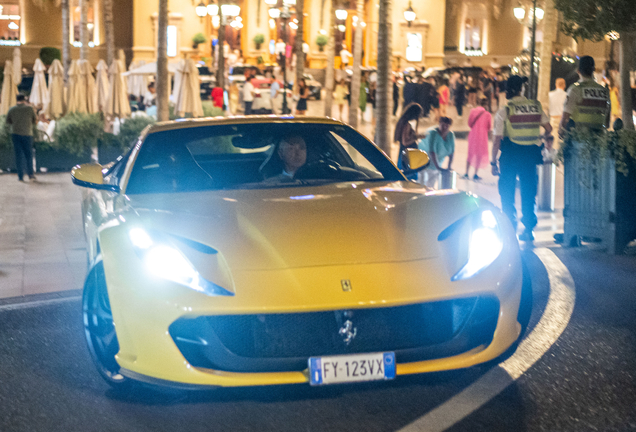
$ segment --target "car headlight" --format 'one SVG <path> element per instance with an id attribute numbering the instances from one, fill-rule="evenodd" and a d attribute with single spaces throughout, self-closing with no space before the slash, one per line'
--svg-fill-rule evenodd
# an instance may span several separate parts
<path id="1" fill-rule="evenodd" d="M 231 292 L 209 281 L 202 277 L 186 257 L 175 247 L 171 245 L 167 239 L 155 240 L 143 228 L 131 228 L 128 233 L 130 241 L 138 254 L 144 263 L 145 269 L 154 276 L 177 283 L 208 295 L 234 295 Z"/>
<path id="2" fill-rule="evenodd" d="M 491 210 L 484 210 L 473 215 L 471 231 L 469 236 L 468 259 L 466 263 L 450 280 L 455 281 L 469 278 L 477 274 L 478 272 L 492 264 L 501 253 L 503 248 L 503 242 L 498 222 L 496 218 Z"/>

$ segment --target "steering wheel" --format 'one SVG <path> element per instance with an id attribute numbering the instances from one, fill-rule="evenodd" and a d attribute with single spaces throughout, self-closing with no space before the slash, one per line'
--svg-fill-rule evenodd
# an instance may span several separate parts
<path id="1" fill-rule="evenodd" d="M 338 178 L 338 174 L 340 170 L 340 164 L 335 161 L 327 159 L 319 159 L 305 164 L 297 170 L 294 176 L 294 179 L 329 179 Z"/>
<path id="2" fill-rule="evenodd" d="M 294 180 L 311 179 L 341 180 L 343 181 L 362 180 L 370 178 L 366 174 L 354 169 L 346 167 L 342 167 L 339 163 L 331 159 L 324 158 L 315 161 L 309 162 L 304 165 L 297 170 L 294 176 Z"/>

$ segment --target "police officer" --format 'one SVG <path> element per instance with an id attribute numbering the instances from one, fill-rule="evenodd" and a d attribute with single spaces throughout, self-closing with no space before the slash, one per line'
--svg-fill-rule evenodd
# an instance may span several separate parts
<path id="1" fill-rule="evenodd" d="M 517 225 L 515 203 L 516 180 L 519 176 L 521 193 L 522 221 L 525 229 L 518 239 L 528 242 L 534 241 L 533 230 L 537 223 L 537 218 L 534 210 L 538 181 L 536 166 L 543 161 L 539 145 L 541 140 L 540 127 L 544 128 L 547 148 L 551 149 L 552 141 L 548 139 L 552 130 L 549 119 L 543 110 L 540 102 L 528 99 L 521 95 L 523 86 L 527 78 L 514 75 L 507 80 L 506 89 L 506 96 L 509 102 L 497 112 L 494 122 L 494 139 L 491 158 L 492 174 L 499 177 L 498 187 L 501 199 L 503 212 L 507 215 L 516 231 Z M 497 159 L 501 149 L 501 156 Z"/>
<path id="2" fill-rule="evenodd" d="M 563 136 L 571 118 L 574 122 L 576 127 L 586 127 L 593 131 L 595 130 L 599 131 L 607 126 L 610 102 L 609 93 L 606 88 L 594 81 L 595 64 L 594 59 L 590 56 L 580 57 L 578 71 L 581 79 L 570 88 L 567 93 L 567 97 L 559 127 L 559 135 Z"/>

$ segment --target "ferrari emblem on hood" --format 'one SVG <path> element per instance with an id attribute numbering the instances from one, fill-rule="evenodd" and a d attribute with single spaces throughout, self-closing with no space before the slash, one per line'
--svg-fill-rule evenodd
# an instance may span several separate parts
<path id="1" fill-rule="evenodd" d="M 352 288 L 350 280 L 341 280 L 341 282 L 342 290 L 346 292 L 350 292 Z"/>

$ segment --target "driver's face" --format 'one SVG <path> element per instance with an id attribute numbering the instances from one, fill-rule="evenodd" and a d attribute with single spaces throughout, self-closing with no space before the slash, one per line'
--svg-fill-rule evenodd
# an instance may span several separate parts
<path id="1" fill-rule="evenodd" d="M 279 155 L 285 166 L 285 170 L 290 173 L 294 173 L 295 171 L 306 163 L 307 153 L 306 144 L 302 138 L 295 136 L 296 137 L 291 137 L 281 143 L 279 150 Z"/>

